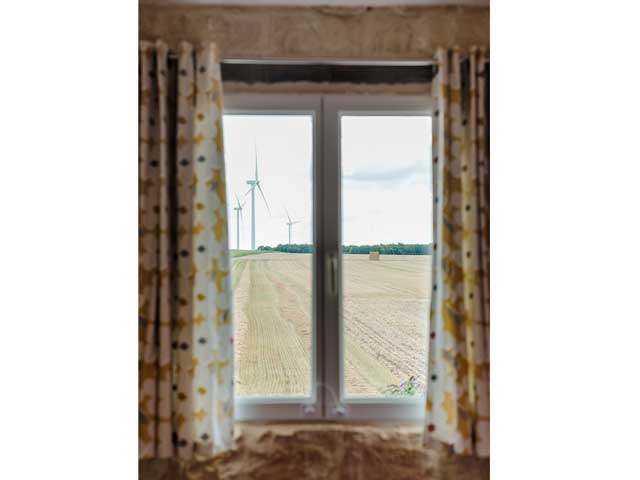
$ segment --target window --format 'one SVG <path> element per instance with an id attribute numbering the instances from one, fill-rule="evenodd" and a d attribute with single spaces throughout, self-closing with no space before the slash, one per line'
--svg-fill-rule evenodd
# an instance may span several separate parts
<path id="1" fill-rule="evenodd" d="M 431 205 L 431 110 L 428 98 L 403 96 L 229 95 L 225 100 L 224 126 L 234 291 L 236 418 L 242 420 L 297 419 L 357 420 L 373 419 L 406 420 L 422 418 L 424 407 L 428 312 L 430 291 Z"/>
<path id="2" fill-rule="evenodd" d="M 312 291 L 311 254 L 271 252 L 263 249 L 294 243 L 313 245 L 312 173 L 313 115 L 305 114 L 270 114 L 228 115 L 225 119 L 227 134 L 228 184 L 235 186 L 229 218 L 233 220 L 230 236 L 234 257 L 232 283 L 234 294 L 234 342 L 237 353 L 235 364 L 235 389 L 239 397 L 310 398 L 312 393 L 312 317 Z"/>

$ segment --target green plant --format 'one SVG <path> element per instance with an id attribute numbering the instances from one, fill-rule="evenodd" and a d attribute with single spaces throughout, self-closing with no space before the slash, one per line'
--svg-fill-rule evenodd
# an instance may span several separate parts
<path id="1" fill-rule="evenodd" d="M 398 385 L 393 384 L 389 385 L 383 389 L 383 394 L 393 395 L 414 396 L 418 391 L 418 385 L 416 376 L 411 375 L 409 379 L 403 382 Z"/>

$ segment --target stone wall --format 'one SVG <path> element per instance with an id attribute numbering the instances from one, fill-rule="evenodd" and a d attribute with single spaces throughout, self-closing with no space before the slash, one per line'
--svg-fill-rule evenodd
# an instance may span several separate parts
<path id="1" fill-rule="evenodd" d="M 417 479 L 452 480 L 489 480 L 489 461 L 452 455 L 444 447 L 436 445 L 425 447 L 421 446 L 421 434 L 419 426 L 353 426 L 334 424 L 294 424 L 274 424 L 266 426 L 244 424 L 237 427 L 237 445 L 235 449 L 207 462 L 180 465 L 169 461 L 145 461 L 140 463 L 140 478 L 144 480 L 250 480 L 287 480 L 291 479 L 346 480 L 412 480 Z"/>
<path id="2" fill-rule="evenodd" d="M 139 13 L 139 34 L 142 39 L 154 40 L 160 37 L 174 47 L 182 40 L 196 43 L 205 40 L 216 41 L 224 58 L 323 58 L 393 60 L 422 60 L 432 58 L 437 46 L 459 46 L 464 48 L 473 45 L 489 46 L 489 9 L 478 7 L 240 7 L 224 6 L 163 6 L 141 5 Z"/>

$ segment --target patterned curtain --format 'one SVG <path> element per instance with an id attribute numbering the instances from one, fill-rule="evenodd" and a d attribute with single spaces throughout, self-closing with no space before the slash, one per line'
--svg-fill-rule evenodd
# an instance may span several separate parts
<path id="1" fill-rule="evenodd" d="M 222 97 L 220 67 L 216 47 L 211 44 L 194 47 L 186 43 L 180 45 L 177 61 L 169 57 L 167 46 L 161 42 L 141 42 L 139 49 L 139 313 L 139 458 L 177 458 L 208 457 L 231 446 L 233 435 L 233 349 L 226 195 L 222 124 Z"/>
<path id="2" fill-rule="evenodd" d="M 486 59 L 484 50 L 473 48 L 463 62 L 459 50 L 437 49 L 437 74 L 433 82 L 434 96 L 437 102 L 433 127 L 433 181 L 434 203 L 433 287 L 430 315 L 430 332 L 425 436 L 451 445 L 456 453 L 489 457 L 489 240 L 488 177 L 489 169 Z"/>

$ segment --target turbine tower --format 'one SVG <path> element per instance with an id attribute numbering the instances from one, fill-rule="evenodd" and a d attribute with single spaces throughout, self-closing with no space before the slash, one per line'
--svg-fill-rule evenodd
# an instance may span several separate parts
<path id="1" fill-rule="evenodd" d="M 285 211 L 287 215 L 288 219 L 288 223 L 287 221 L 286 223 L 288 227 L 288 244 L 291 244 L 292 224 L 293 225 L 301 222 L 299 221 L 292 221 L 292 220 L 285 206 Z"/>
<path id="2" fill-rule="evenodd" d="M 270 210 L 264 194 L 260 185 L 258 173 L 258 164 L 257 149 L 256 144 L 254 139 L 255 168 L 255 175 L 254 179 L 247 180 L 246 183 L 251 186 L 245 195 L 251 194 L 251 249 L 255 251 L 255 235 L 256 231 L 255 226 L 255 188 L 258 188 L 262 196 L 270 216 Z"/>
<path id="3" fill-rule="evenodd" d="M 246 203 L 246 201 L 243 203 L 241 205 L 238 197 L 236 193 L 237 207 L 232 208 L 236 211 L 237 234 L 237 248 L 239 251 L 240 247 L 240 223 L 242 219 L 242 210 L 244 206 Z"/>

